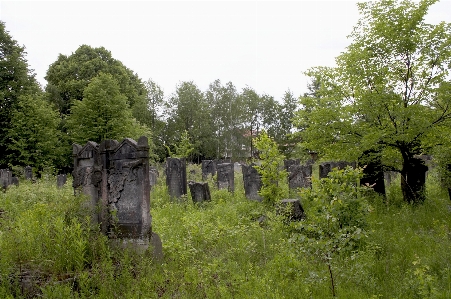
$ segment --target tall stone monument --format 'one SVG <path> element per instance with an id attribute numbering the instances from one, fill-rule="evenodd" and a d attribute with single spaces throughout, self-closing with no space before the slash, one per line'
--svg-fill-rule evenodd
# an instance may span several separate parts
<path id="1" fill-rule="evenodd" d="M 32 168 L 31 166 L 28 166 L 24 167 L 24 176 L 26 180 L 31 180 L 33 179 Z"/>
<path id="2" fill-rule="evenodd" d="M 187 182 L 186 167 L 186 163 L 184 158 L 178 159 L 180 158 L 167 158 L 166 163 L 166 182 L 170 196 L 175 198 L 179 198 L 187 194 Z"/>
<path id="3" fill-rule="evenodd" d="M 142 136 L 137 142 L 127 138 L 120 143 L 114 140 L 103 140 L 100 145 L 94 142 L 89 142 L 84 146 L 73 144 L 74 171 L 73 175 L 74 179 L 73 183 L 74 191 L 86 193 L 91 199 L 90 204 L 95 220 L 100 222 L 102 231 L 111 238 L 120 239 L 144 248 L 148 247 L 152 234 L 150 207 L 149 160 L 149 149 L 147 137 Z"/>
<path id="4" fill-rule="evenodd" d="M 229 192 L 234 192 L 234 167 L 233 163 L 223 163 L 221 164 L 217 164 L 217 185 L 218 189 L 228 189 Z"/>
<path id="5" fill-rule="evenodd" d="M 307 188 L 311 188 L 312 186 L 311 178 L 312 174 L 312 165 L 310 164 L 308 165 L 294 165 L 290 166 L 288 175 L 289 189 Z"/>
<path id="6" fill-rule="evenodd" d="M 258 172 L 254 166 L 257 165 L 253 163 L 249 165 L 242 164 L 243 181 L 244 185 L 245 194 L 246 198 L 251 200 L 262 201 L 263 199 L 258 193 L 262 187 L 262 183 L 261 176 Z"/>

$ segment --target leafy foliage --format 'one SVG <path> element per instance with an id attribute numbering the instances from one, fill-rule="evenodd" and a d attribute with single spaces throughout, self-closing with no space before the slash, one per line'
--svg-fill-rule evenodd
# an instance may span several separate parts
<path id="1" fill-rule="evenodd" d="M 312 189 L 304 189 L 301 196 L 304 202 L 308 202 L 308 209 L 305 211 L 307 215 L 307 219 L 300 222 L 296 229 L 298 232 L 293 239 L 303 252 L 311 254 L 327 265 L 329 271 L 333 296 L 335 296 L 335 284 L 331 261 L 335 256 L 341 253 L 355 253 L 361 248 L 363 239 L 366 235 L 367 222 L 366 217 L 368 211 L 368 207 L 363 196 L 364 187 L 359 187 L 359 179 L 362 177 L 361 170 L 355 170 L 349 166 L 345 169 L 341 170 L 336 169 L 329 173 L 329 177 L 316 182 Z"/>
<path id="2" fill-rule="evenodd" d="M 119 85 L 111 75 L 102 73 L 93 79 L 85 89 L 83 100 L 75 102 L 71 109 L 71 113 L 67 120 L 66 126 L 70 137 L 72 141 L 83 144 L 89 141 L 99 142 L 105 139 L 122 139 L 128 137 L 136 138 L 141 135 L 147 135 L 145 127 L 140 126 L 132 116 L 131 110 L 128 106 L 126 97 L 120 91 Z"/>
<path id="3" fill-rule="evenodd" d="M 58 58 L 49 68 L 45 78 L 48 83 L 46 87 L 46 91 L 51 102 L 55 105 L 62 115 L 68 115 L 72 105 L 77 101 L 81 101 L 84 97 L 84 91 L 91 81 L 101 73 L 110 74 L 117 82 L 120 92 L 126 97 L 126 101 L 130 109 L 136 105 L 144 105 L 145 90 L 143 84 L 136 74 L 126 67 L 119 61 L 113 58 L 110 52 L 102 47 L 96 48 L 86 45 L 82 45 L 72 54 L 68 56 L 60 54 Z"/>
<path id="4" fill-rule="evenodd" d="M 8 164 L 16 164 L 11 155 L 11 150 L 8 146 L 11 127 L 11 119 L 13 112 L 17 107 L 20 96 L 27 95 L 34 95 L 41 92 L 40 88 L 31 71 L 25 58 L 25 48 L 18 45 L 17 41 L 12 38 L 6 28 L 4 23 L 0 21 L 0 151 L 2 154 L 0 157 L 0 166 L 4 168 Z"/>
<path id="5" fill-rule="evenodd" d="M 306 148 L 319 152 L 323 155 L 331 158 L 356 159 L 365 151 L 381 151 L 384 158 L 385 166 L 401 173 L 405 201 L 419 201 L 423 196 L 409 193 L 415 183 L 408 178 L 420 167 L 415 161 L 414 155 L 426 153 L 434 146 L 441 143 L 441 135 L 449 133 L 451 117 L 450 100 L 449 66 L 451 62 L 451 25 L 443 23 L 436 25 L 425 24 L 424 19 L 428 9 L 435 1 L 421 1 L 417 4 L 409 1 L 379 1 L 359 3 L 359 9 L 362 16 L 350 37 L 353 41 L 346 51 L 336 58 L 337 68 L 317 67 L 307 71 L 313 82 L 319 82 L 321 86 L 315 88 L 315 95 L 301 98 L 302 109 L 297 114 L 296 125 L 303 129 L 302 136 Z"/>
<path id="6" fill-rule="evenodd" d="M 45 168 L 60 164 L 62 152 L 61 133 L 58 129 L 59 121 L 59 117 L 57 113 L 45 99 L 42 95 L 33 96 L 31 95 L 19 97 L 16 108 L 12 111 L 11 120 L 11 127 L 8 136 L 10 141 L 8 147 L 11 153 L 8 158 L 16 164 L 22 166 L 31 165 L 41 171 Z"/>
<path id="7" fill-rule="evenodd" d="M 236 173 L 234 194 L 211 187 L 212 201 L 201 204 L 194 204 L 188 200 L 176 202 L 170 200 L 163 178 L 151 191 L 152 229 L 162 238 L 164 258 L 157 262 L 149 254 L 137 255 L 132 251 L 117 248 L 91 224 L 82 203 L 88 199 L 82 196 L 74 196 L 69 182 L 63 189 L 56 189 L 54 177 L 34 183 L 22 181 L 19 187 L 13 186 L 0 196 L 0 294 L 2 298 L 42 297 L 47 298 L 175 298 L 252 298 L 264 292 L 275 298 L 330 298 L 330 285 L 327 268 L 310 249 L 300 253 L 300 249 L 308 247 L 308 243 L 288 242 L 300 232 L 293 229 L 298 225 L 286 225 L 283 218 L 274 214 L 274 207 L 245 199 L 241 175 Z M 448 208 L 449 202 L 445 192 L 441 190 L 435 173 L 431 172 L 428 177 L 427 193 L 428 199 L 423 205 L 414 207 L 403 203 L 399 184 L 389 185 L 386 202 L 376 197 L 367 198 L 374 208 L 364 219 L 364 232 L 371 232 L 371 237 L 355 240 L 358 251 L 343 250 L 330 260 L 334 275 L 336 292 L 342 298 L 450 298 L 451 257 L 450 246 L 451 221 Z M 309 215 L 316 215 L 313 199 L 302 202 Z M 352 194 L 354 186 L 350 183 L 348 188 L 335 186 L 333 190 L 346 190 Z M 342 193 L 339 199 L 347 199 Z M 340 206 L 334 203 L 334 209 Z"/>
<path id="8" fill-rule="evenodd" d="M 280 170 L 281 165 L 283 165 L 284 156 L 279 152 L 278 147 L 272 138 L 269 137 L 265 130 L 260 135 L 260 136 L 254 139 L 255 146 L 258 151 L 261 162 L 261 164 L 254 166 L 261 176 L 262 186 L 259 193 L 263 198 L 265 202 L 273 205 L 288 195 L 288 190 L 282 186 L 282 183 L 286 181 L 287 174 L 285 170 Z"/>

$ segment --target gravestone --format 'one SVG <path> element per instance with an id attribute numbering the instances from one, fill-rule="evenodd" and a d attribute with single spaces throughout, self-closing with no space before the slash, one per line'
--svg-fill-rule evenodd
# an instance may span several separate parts
<path id="1" fill-rule="evenodd" d="M 14 176 L 13 177 L 12 171 L 11 171 L 7 169 L 2 169 L 0 175 L 0 186 L 5 190 L 11 185 L 19 186 L 19 178 Z"/>
<path id="2" fill-rule="evenodd" d="M 319 165 L 319 177 L 320 179 L 329 177 L 328 176 L 329 172 L 331 172 L 331 166 L 330 162 L 324 162 Z"/>
<path id="3" fill-rule="evenodd" d="M 262 187 L 262 183 L 261 176 L 258 172 L 254 166 L 257 165 L 253 163 L 249 165 L 250 166 L 244 164 L 240 165 L 242 166 L 243 179 L 245 194 L 246 198 L 251 200 L 262 201 L 263 199 L 258 193 Z"/>
<path id="4" fill-rule="evenodd" d="M 8 186 L 12 184 L 12 172 L 7 169 L 1 169 L 0 172 L 0 187 L 4 190 L 6 190 Z"/>
<path id="5" fill-rule="evenodd" d="M 127 138 L 120 143 L 114 140 L 103 140 L 100 145 L 94 142 L 89 142 L 84 146 L 73 144 L 74 170 L 73 174 L 74 180 L 73 185 L 75 193 L 82 192 L 91 197 L 90 206 L 97 221 L 101 223 L 101 231 L 116 241 L 122 246 L 130 245 L 141 251 L 146 250 L 151 242 L 152 231 L 150 211 L 150 193 L 148 153 L 149 149 L 147 137 L 142 136 L 137 142 Z M 96 209 L 98 205 L 101 209 Z"/>
<path id="6" fill-rule="evenodd" d="M 384 174 L 384 178 L 386 187 L 390 186 L 394 180 L 398 177 L 399 173 L 398 172 L 390 171 L 385 171 Z"/>
<path id="7" fill-rule="evenodd" d="M 159 174 L 158 170 L 154 167 L 150 167 L 149 170 L 149 184 L 151 188 L 157 185 Z"/>
<path id="8" fill-rule="evenodd" d="M 62 188 L 65 184 L 67 180 L 67 178 L 66 174 L 60 174 L 58 175 L 57 176 L 57 186 L 58 188 Z"/>
<path id="9" fill-rule="evenodd" d="M 197 203 L 195 202 L 211 201 L 211 197 L 209 187 L 207 182 L 198 182 L 190 181 L 188 184 L 193 202 Z"/>
<path id="10" fill-rule="evenodd" d="M 218 189 L 228 189 L 229 192 L 234 192 L 234 167 L 232 163 L 223 163 L 221 164 L 217 164 L 217 185 Z"/>
<path id="11" fill-rule="evenodd" d="M 118 237 L 122 239 L 133 239 L 148 245 L 148 241 L 151 235 L 150 198 L 149 169 L 149 160 L 148 155 L 149 149 L 147 137 L 141 136 L 137 142 L 128 138 L 124 139 L 120 144 L 106 140 L 101 143 L 100 148 L 102 160 L 106 166 L 103 170 L 103 175 L 107 177 L 107 182 L 102 184 L 102 199 L 107 201 L 109 214 L 115 216 L 112 220 L 114 228 L 110 227 L 110 233 L 114 233 Z"/>
<path id="12" fill-rule="evenodd" d="M 24 176 L 26 180 L 32 180 L 33 175 L 32 172 L 32 168 L 31 166 L 27 166 L 25 167 L 24 168 Z"/>
<path id="13" fill-rule="evenodd" d="M 278 203 L 276 207 L 276 211 L 278 215 L 284 215 L 288 221 L 298 221 L 302 220 L 305 216 L 304 214 L 304 210 L 299 199 L 283 199 Z"/>
<path id="14" fill-rule="evenodd" d="M 212 160 L 202 160 L 202 180 L 206 180 L 208 177 L 208 175 L 214 176 L 216 173 L 216 165 L 214 161 Z"/>
<path id="15" fill-rule="evenodd" d="M 290 189 L 307 188 L 311 188 L 312 186 L 311 178 L 312 174 L 312 166 L 311 164 L 309 165 L 294 165 L 290 166 L 289 171 L 288 179 L 289 187 Z"/>
<path id="16" fill-rule="evenodd" d="M 19 178 L 17 177 L 12 177 L 11 180 L 11 185 L 19 186 Z"/>
<path id="17" fill-rule="evenodd" d="M 166 182 L 170 196 L 176 198 L 181 198 L 182 196 L 187 194 L 187 186 L 186 167 L 185 158 L 178 159 L 180 158 L 167 158 L 166 163 Z"/>
<path id="18" fill-rule="evenodd" d="M 100 158 L 99 146 L 96 142 L 89 141 L 83 146 L 76 144 L 73 145 L 73 161 L 74 159 L 73 181 L 72 185 L 74 189 L 74 194 L 84 193 L 91 200 L 86 203 L 87 207 L 91 212 L 92 220 L 94 224 L 99 223 L 99 215 L 96 210 L 101 198 L 101 184 L 102 180 L 103 164 Z M 104 221 L 100 221 L 103 225 L 102 231 L 106 233 L 108 223 L 105 218 Z M 104 208 L 106 209 L 106 204 Z"/>
<path id="19" fill-rule="evenodd" d="M 300 165 L 300 159 L 287 159 L 289 160 L 284 160 L 284 166 L 285 170 L 289 173 L 291 171 L 289 170 L 292 165 Z"/>
<path id="20" fill-rule="evenodd" d="M 347 166 L 351 166 L 352 168 L 356 168 L 356 163 L 354 162 L 338 161 L 335 161 L 331 162 L 324 162 L 319 165 L 319 177 L 320 179 L 325 178 L 327 178 L 329 173 L 335 168 L 341 169 L 345 169 Z"/>

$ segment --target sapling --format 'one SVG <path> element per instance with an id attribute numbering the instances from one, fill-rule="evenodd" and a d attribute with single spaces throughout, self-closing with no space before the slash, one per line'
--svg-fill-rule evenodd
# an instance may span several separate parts
<path id="1" fill-rule="evenodd" d="M 258 150 L 260 159 L 260 165 L 254 166 L 261 176 L 262 186 L 259 193 L 263 198 L 265 203 L 274 204 L 288 196 L 288 190 L 281 185 L 282 182 L 286 181 L 287 173 L 285 170 L 281 170 L 280 166 L 283 163 L 284 157 L 279 151 L 276 142 L 263 131 L 258 137 L 253 140 L 256 149 Z"/>
<path id="2" fill-rule="evenodd" d="M 328 269 L 331 286 L 332 296 L 336 296 L 334 275 L 332 265 L 333 258 L 340 254 L 349 253 L 356 253 L 363 243 L 363 239 L 366 235 L 366 215 L 369 210 L 362 192 L 367 188 L 359 186 L 358 182 L 362 175 L 361 169 L 355 169 L 348 167 L 340 171 L 336 169 L 329 174 L 328 178 L 317 180 L 313 179 L 313 188 L 301 190 L 301 196 L 305 205 L 306 219 L 301 221 L 297 226 L 294 234 L 291 240 L 300 246 L 301 251 L 312 255 L 325 263 Z"/>

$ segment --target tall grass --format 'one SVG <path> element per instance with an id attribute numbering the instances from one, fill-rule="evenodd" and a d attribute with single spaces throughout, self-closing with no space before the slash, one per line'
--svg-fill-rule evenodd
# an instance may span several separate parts
<path id="1" fill-rule="evenodd" d="M 163 243 L 164 258 L 158 262 L 148 253 L 141 255 L 114 247 L 91 223 L 88 211 L 83 210 L 85 197 L 73 195 L 69 182 L 63 189 L 57 189 L 54 181 L 22 182 L 19 187 L 12 186 L 7 192 L 0 194 L 0 298 L 21 298 L 33 297 L 48 298 L 331 298 L 327 267 L 313 256 L 301 252 L 299 248 L 308 245 L 289 242 L 293 232 L 292 227 L 275 214 L 272 207 L 245 199 L 241 175 L 236 172 L 234 193 L 216 189 L 213 180 L 209 182 L 213 201 L 194 205 L 189 196 L 177 201 L 169 198 L 163 176 L 151 193 L 152 230 L 159 234 Z M 437 179 L 432 172 L 427 179 L 427 201 L 421 206 L 406 205 L 402 201 L 398 184 L 390 185 L 386 199 L 373 196 L 368 198 L 372 208 L 368 218 L 368 235 L 365 247 L 354 254 L 341 255 L 333 260 L 338 298 L 451 298 L 451 277 L 450 202 L 445 191 L 441 190 Z"/>

